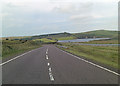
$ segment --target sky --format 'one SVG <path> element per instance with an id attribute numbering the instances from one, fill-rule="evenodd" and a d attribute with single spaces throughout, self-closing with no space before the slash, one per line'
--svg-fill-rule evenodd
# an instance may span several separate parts
<path id="1" fill-rule="evenodd" d="M 65 32 L 74 33 L 90 31 L 95 30 L 118 30 L 118 1 L 120 0 L 1 0 L 0 18 L 0 24 L 2 24 L 2 35 L 0 35 L 0 36 L 4 37 L 17 36 L 28 36 L 45 34 L 56 33 Z"/>

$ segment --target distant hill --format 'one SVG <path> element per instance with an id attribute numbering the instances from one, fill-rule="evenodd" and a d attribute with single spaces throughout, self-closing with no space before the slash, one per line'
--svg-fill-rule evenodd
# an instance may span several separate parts
<path id="1" fill-rule="evenodd" d="M 101 38 L 107 38 L 118 39 L 118 31 L 114 31 L 104 30 L 94 30 L 96 31 L 92 31 L 80 33 L 73 33 L 75 34 L 71 33 L 66 33 L 68 32 L 61 33 L 49 34 L 39 35 L 33 36 L 30 38 L 28 39 L 38 39 L 45 38 L 59 40 L 69 40 L 74 39 L 87 38 L 85 37 L 90 38 L 94 38 L 92 37 Z"/>
<path id="2" fill-rule="evenodd" d="M 24 38 L 20 37 L 21 38 L 17 37 L 12 38 L 12 39 L 17 40 L 29 40 L 40 39 L 45 38 L 53 40 L 69 40 L 74 39 L 87 38 L 85 37 L 90 38 L 94 38 L 92 37 L 101 38 L 107 38 L 118 39 L 118 31 L 114 31 L 104 30 L 94 30 L 96 31 L 92 31 L 80 33 L 73 33 L 75 34 L 71 33 L 66 33 L 68 32 L 61 33 L 49 34 L 39 35 L 28 37 L 22 37 Z M 11 39 L 10 36 L 9 39 Z M 119 33 L 120 35 L 120 32 Z"/>
<path id="3" fill-rule="evenodd" d="M 118 39 L 118 31 L 114 31 L 104 30 L 95 30 L 97 31 L 92 31 L 80 33 L 78 33 L 72 34 L 77 38 L 85 38 L 87 36 L 89 38 L 97 37 L 98 39 L 98 37 L 101 38 L 102 37 L 103 38 L 107 38 Z"/>
<path id="4" fill-rule="evenodd" d="M 60 33 L 52 34 L 48 34 L 42 35 L 32 36 L 32 39 L 38 39 L 45 38 L 52 39 L 56 39 L 56 40 L 62 37 L 69 37 L 73 36 L 73 34 L 65 32 L 64 33 Z"/>

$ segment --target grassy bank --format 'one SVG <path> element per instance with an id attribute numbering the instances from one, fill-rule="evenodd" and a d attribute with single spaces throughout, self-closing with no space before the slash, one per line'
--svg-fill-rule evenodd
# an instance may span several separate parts
<path id="1" fill-rule="evenodd" d="M 98 40 L 94 41 L 84 42 L 81 43 L 93 44 L 118 44 L 118 40 Z"/>
<path id="2" fill-rule="evenodd" d="M 111 38 L 115 40 L 117 40 L 119 35 L 118 35 L 120 32 L 116 31 L 102 30 L 93 30 L 95 31 L 90 31 L 79 33 L 67 33 L 69 32 L 57 33 L 49 34 L 39 35 L 33 36 L 30 38 L 35 39 L 50 38 L 60 40 L 66 40 L 77 39 L 92 38 L 96 37 L 97 38 Z"/>
<path id="3" fill-rule="evenodd" d="M 77 39 L 75 37 L 71 36 L 69 37 L 65 37 L 55 38 L 58 40 L 70 40 Z"/>
<path id="4" fill-rule="evenodd" d="M 118 35 L 120 32 L 116 31 L 104 30 L 94 30 L 96 31 L 91 31 L 80 33 L 75 33 L 74 36 L 78 38 L 85 38 L 87 36 L 89 38 L 94 38 L 92 37 L 101 38 L 110 38 L 118 40 L 116 39 L 118 39 Z"/>
<path id="5" fill-rule="evenodd" d="M 2 40 L 10 39 L 9 40 L 17 39 L 30 38 L 32 36 L 19 36 L 17 37 L 2 37 Z"/>
<path id="6" fill-rule="evenodd" d="M 110 46 L 104 47 L 106 46 L 93 46 L 79 45 L 74 45 L 70 43 L 63 43 L 58 45 L 65 46 L 67 47 L 67 49 L 65 48 L 60 48 L 62 49 L 69 52 L 79 56 L 84 56 L 82 57 L 87 58 L 98 62 L 112 67 L 117 68 L 118 67 L 117 63 L 118 65 L 118 47 L 113 46 L 115 47 Z"/>
<path id="7" fill-rule="evenodd" d="M 40 39 L 36 39 L 32 41 L 34 41 L 44 43 L 57 42 L 55 40 L 44 38 Z"/>
<path id="8" fill-rule="evenodd" d="M 41 43 L 37 42 L 29 41 L 20 41 L 18 40 L 16 41 L 4 40 L 2 44 L 2 56 L 3 58 L 7 57 L 21 53 L 25 52 L 26 51 L 31 50 L 36 48 L 41 47 Z"/>
<path id="9" fill-rule="evenodd" d="M 57 42 L 54 40 L 44 38 L 42 39 L 28 40 L 3 40 L 2 43 L 2 56 L 3 58 L 7 57 L 21 53 L 23 53 L 23 52 L 31 50 L 37 48 L 41 47 L 43 44 L 52 43 Z"/>

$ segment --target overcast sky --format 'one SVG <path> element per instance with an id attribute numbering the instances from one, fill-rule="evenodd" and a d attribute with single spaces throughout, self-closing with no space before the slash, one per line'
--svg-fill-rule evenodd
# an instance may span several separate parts
<path id="1" fill-rule="evenodd" d="M 42 34 L 53 33 L 66 32 L 75 33 L 88 31 L 95 30 L 118 30 L 118 1 L 120 0 L 2 0 L 2 13 L 0 13 L 0 16 L 2 16 L 2 25 L 3 31 L 2 35 L 3 37 L 12 36 L 28 36 Z"/>

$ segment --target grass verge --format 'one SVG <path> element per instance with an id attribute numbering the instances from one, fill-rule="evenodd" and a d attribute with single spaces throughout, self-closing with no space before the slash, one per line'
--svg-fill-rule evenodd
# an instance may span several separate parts
<path id="1" fill-rule="evenodd" d="M 42 44 L 38 42 L 30 41 L 18 41 L 20 40 L 15 41 L 5 40 L 2 42 L 2 58 L 4 58 L 15 55 L 20 53 L 24 53 L 23 52 L 31 50 L 42 46 Z"/>
<path id="2" fill-rule="evenodd" d="M 118 40 L 95 40 L 95 41 L 83 42 L 81 43 L 93 44 L 118 44 Z"/>
<path id="3" fill-rule="evenodd" d="M 62 49 L 69 52 L 74 54 L 78 56 L 81 56 L 85 58 L 90 59 L 95 61 L 109 66 L 117 69 L 118 67 L 118 47 L 114 46 L 106 46 L 108 47 L 104 46 L 95 46 L 81 45 L 75 45 L 71 43 L 59 43 L 61 44 L 57 44 L 59 45 L 67 47 L 68 48 L 62 48 L 61 46 L 61 50 Z"/>

